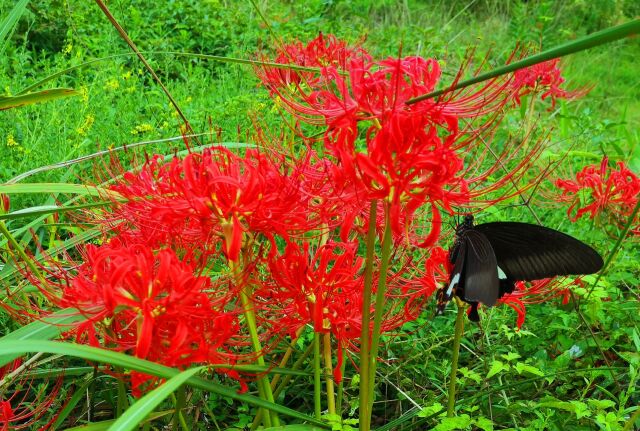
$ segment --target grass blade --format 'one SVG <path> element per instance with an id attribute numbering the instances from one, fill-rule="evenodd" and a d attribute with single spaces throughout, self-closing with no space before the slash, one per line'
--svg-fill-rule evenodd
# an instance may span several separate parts
<path id="1" fill-rule="evenodd" d="M 142 397 L 129 408 L 111 426 L 109 430 L 129 431 L 137 428 L 145 419 L 158 405 L 179 388 L 190 378 L 207 367 L 202 366 L 186 370 L 173 377 L 157 388 Z"/>
<path id="2" fill-rule="evenodd" d="M 22 327 L 0 338 L 0 343 L 7 341 L 20 342 L 25 342 L 28 340 L 46 340 L 56 338 L 72 324 L 85 319 L 85 317 L 78 314 L 76 310 L 72 309 L 63 309 L 39 321 L 36 321 Z M 4 355 L 0 353 L 0 368 L 21 355 L 19 354 L 10 354 Z"/>
<path id="3" fill-rule="evenodd" d="M 80 94 L 76 90 L 67 88 L 55 88 L 26 94 L 14 96 L 0 96 L 0 111 L 15 108 L 32 104 L 45 102 L 62 98 Z"/>
<path id="4" fill-rule="evenodd" d="M 550 60 L 595 47 L 604 44 L 633 35 L 640 32 L 640 18 L 624 24 L 612 27 L 606 29 L 586 36 L 582 38 L 556 47 L 507 65 L 498 68 L 470 79 L 462 81 L 455 85 L 447 88 L 431 92 L 427 94 L 408 100 L 406 104 L 411 104 L 434 97 L 506 74 L 527 67 Z"/>
<path id="5" fill-rule="evenodd" d="M 5 44 L 16 25 L 19 19 L 22 15 L 26 9 L 27 4 L 29 0 L 20 0 L 11 10 L 6 18 L 0 22 L 0 54 L 3 54 Z"/>
<path id="6" fill-rule="evenodd" d="M 48 341 L 44 340 L 24 340 L 1 339 L 0 344 L 0 356 L 18 356 L 28 353 L 43 352 L 76 357 L 95 362 L 109 364 L 114 366 L 137 371 L 162 378 L 169 379 L 179 374 L 180 370 L 121 353 L 73 343 Z M 319 426 L 324 429 L 331 429 L 330 425 L 292 409 L 249 395 L 238 393 L 237 389 L 230 388 L 199 377 L 192 376 L 186 382 L 189 386 L 211 392 L 230 399 L 271 410 L 284 415 Z"/>

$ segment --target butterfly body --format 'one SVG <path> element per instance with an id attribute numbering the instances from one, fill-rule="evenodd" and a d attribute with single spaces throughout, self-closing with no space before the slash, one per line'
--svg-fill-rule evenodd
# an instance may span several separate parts
<path id="1" fill-rule="evenodd" d="M 505 294 L 513 292 L 516 281 L 529 281 L 561 275 L 589 274 L 599 271 L 603 264 L 602 258 L 595 250 L 578 240 L 561 232 L 541 226 L 515 222 L 495 222 L 477 225 L 473 225 L 473 216 L 467 215 L 464 221 L 457 227 L 455 241 L 449 253 L 449 258 L 452 268 L 449 284 L 439 292 L 437 311 L 440 315 L 449 301 L 454 295 L 473 306 L 469 318 L 477 320 L 477 303 L 482 303 L 487 306 L 492 306 Z"/>

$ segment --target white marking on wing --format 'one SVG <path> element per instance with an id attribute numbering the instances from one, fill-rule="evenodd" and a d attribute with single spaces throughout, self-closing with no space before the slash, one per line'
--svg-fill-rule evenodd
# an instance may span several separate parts
<path id="1" fill-rule="evenodd" d="M 451 282 L 446 292 L 446 296 L 451 298 L 454 287 L 458 284 L 458 283 L 460 279 L 460 273 L 456 273 L 458 274 L 455 274 L 451 281 Z"/>
<path id="2" fill-rule="evenodd" d="M 498 274 L 498 278 L 501 280 L 507 279 L 507 276 L 502 269 L 498 266 L 497 269 Z"/>

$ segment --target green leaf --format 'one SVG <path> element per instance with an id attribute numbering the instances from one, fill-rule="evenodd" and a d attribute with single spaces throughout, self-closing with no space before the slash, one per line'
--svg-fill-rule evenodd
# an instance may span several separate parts
<path id="1" fill-rule="evenodd" d="M 556 400 L 554 401 L 550 401 L 540 402 L 537 406 L 544 407 L 549 407 L 567 411 L 575 413 L 577 419 L 587 416 L 592 415 L 588 407 L 585 403 L 578 401 L 571 401 L 569 402 Z"/>
<path id="2" fill-rule="evenodd" d="M 489 419 L 485 417 L 482 416 L 478 418 L 475 421 L 474 425 L 484 431 L 493 431 L 494 429 L 493 422 Z"/>
<path id="3" fill-rule="evenodd" d="M 94 362 L 110 364 L 114 366 L 137 371 L 146 374 L 168 379 L 180 374 L 180 370 L 142 359 L 102 349 L 73 343 L 32 340 L 21 341 L 9 340 L 0 340 L 0 355 L 12 355 L 19 356 L 31 352 L 44 352 L 81 358 Z M 298 412 L 292 409 L 272 403 L 251 395 L 238 393 L 237 389 L 233 389 L 199 377 L 190 377 L 186 383 L 190 386 L 214 393 L 222 397 L 264 408 L 313 424 L 325 429 L 331 428 L 328 424 L 307 415 Z M 212 363 L 211 368 L 221 367 Z"/>
<path id="4" fill-rule="evenodd" d="M 589 406 L 598 410 L 605 410 L 612 407 L 616 406 L 616 403 L 614 401 L 607 399 L 602 400 L 594 399 L 588 399 L 587 402 Z"/>
<path id="5" fill-rule="evenodd" d="M 94 202 L 83 204 L 63 206 L 51 205 L 43 205 L 26 208 L 14 211 L 7 214 L 0 214 L 0 220 L 9 220 L 27 217 L 39 216 L 44 214 L 59 213 L 97 207 L 102 207 L 112 205 L 114 201 L 101 201 L 97 202 Z"/>
<path id="6" fill-rule="evenodd" d="M 202 366 L 183 371 L 170 379 L 160 386 L 152 391 L 146 394 L 124 412 L 111 426 L 108 430 L 113 431 L 119 430 L 129 431 L 137 428 L 145 419 L 158 405 L 186 382 L 190 378 L 207 367 Z"/>
<path id="7" fill-rule="evenodd" d="M 446 431 L 466 429 L 468 427 L 474 422 L 469 415 L 464 414 L 454 417 L 449 417 L 443 418 L 440 424 L 433 428 L 434 431 Z"/>
<path id="8" fill-rule="evenodd" d="M 510 352 L 506 354 L 501 354 L 500 356 L 506 360 L 508 362 L 521 358 L 521 355 L 515 352 Z"/>
<path id="9" fill-rule="evenodd" d="M 95 422 L 71 428 L 67 428 L 63 431 L 105 431 L 109 429 L 115 421 L 115 420 L 110 420 L 98 422 Z M 168 415 L 173 413 L 172 409 L 167 411 L 152 413 L 145 422 L 150 422 L 157 419 Z"/>
<path id="10" fill-rule="evenodd" d="M 476 383 L 480 383 L 482 380 L 482 378 L 480 374 L 472 370 L 471 370 L 467 367 L 463 367 L 458 369 L 458 371 L 464 378 L 472 380 L 476 382 Z"/>
<path id="11" fill-rule="evenodd" d="M 18 21 L 26 9 L 27 4 L 29 0 L 19 0 L 16 4 L 11 10 L 6 18 L 0 22 L 0 55 L 3 54 L 6 40 L 8 40 L 10 34 L 15 27 Z"/>
<path id="12" fill-rule="evenodd" d="M 77 95 L 80 93 L 75 90 L 68 88 L 56 88 L 14 96 L 0 96 L 0 111 L 15 108 L 32 104 L 45 102 L 53 100 Z"/>
<path id="13" fill-rule="evenodd" d="M 538 368 L 528 364 L 520 362 L 517 362 L 514 367 L 518 373 L 518 374 L 522 374 L 524 372 L 539 376 L 544 376 L 544 372 L 539 369 Z"/>
<path id="14" fill-rule="evenodd" d="M 22 341 L 31 340 L 46 340 L 55 338 L 68 329 L 71 324 L 87 319 L 83 316 L 78 314 L 77 310 L 73 309 L 63 309 L 41 320 L 33 322 L 14 331 L 0 338 L 0 343 L 11 340 L 18 340 Z M 3 354 L 0 350 L 0 367 L 5 365 L 21 355 L 22 354 Z"/>
<path id="15" fill-rule="evenodd" d="M 290 425 L 276 427 L 272 427 L 263 429 L 263 431 L 320 431 L 323 429 L 316 426 L 307 424 L 294 424 Z"/>
<path id="16" fill-rule="evenodd" d="M 419 417 L 428 417 L 440 412 L 444 410 L 444 406 L 440 403 L 439 402 L 435 402 L 435 403 L 430 405 L 430 406 L 423 407 L 417 415 Z"/>
<path id="17" fill-rule="evenodd" d="M 60 193 L 75 194 L 102 197 L 111 196 L 115 198 L 121 198 L 121 195 L 111 190 L 99 187 L 81 184 L 61 183 L 30 183 L 26 184 L 0 184 L 0 193 L 9 194 L 24 194 L 47 193 L 45 194 Z"/>
<path id="18" fill-rule="evenodd" d="M 510 368 L 511 367 L 507 364 L 502 363 L 504 362 L 499 361 L 495 360 L 497 361 L 493 361 L 487 374 L 485 378 L 488 379 L 504 370 L 509 370 Z"/>

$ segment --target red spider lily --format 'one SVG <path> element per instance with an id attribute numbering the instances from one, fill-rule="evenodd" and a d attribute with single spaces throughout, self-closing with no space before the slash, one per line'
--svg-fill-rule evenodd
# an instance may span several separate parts
<path id="1" fill-rule="evenodd" d="M 608 158 L 604 157 L 600 166 L 594 165 L 587 166 L 577 174 L 575 180 L 557 179 L 555 184 L 562 192 L 558 199 L 562 201 L 568 201 L 572 202 L 567 212 L 570 219 L 574 222 L 583 216 L 588 214 L 591 219 L 601 215 L 605 216 L 620 228 L 625 225 L 640 197 L 640 178 L 635 174 L 622 162 L 617 162 L 617 168 L 609 167 Z M 640 216 L 636 215 L 631 232 L 640 235 Z"/>
<path id="2" fill-rule="evenodd" d="M 581 281 L 579 278 L 568 284 L 564 282 L 565 278 L 548 278 L 531 282 L 525 282 L 519 281 L 515 283 L 515 288 L 513 292 L 505 295 L 497 301 L 512 308 L 517 314 L 517 328 L 520 329 L 524 323 L 526 314 L 526 305 L 533 304 L 544 303 L 556 297 L 562 297 L 562 304 L 568 303 L 569 297 L 569 286 L 572 284 L 580 285 Z"/>
<path id="3" fill-rule="evenodd" d="M 358 47 L 349 47 L 345 42 L 338 39 L 333 35 L 326 35 L 321 34 L 306 45 L 299 41 L 284 45 L 280 50 L 274 61 L 279 64 L 319 68 L 330 66 L 335 67 L 339 70 L 344 70 L 349 60 L 356 57 L 370 58 L 367 52 Z M 300 86 L 302 84 L 311 88 L 317 87 L 321 79 L 315 73 L 293 70 L 286 68 L 270 68 L 259 68 L 256 71 L 261 80 L 266 83 L 273 92 L 277 92 L 280 87 Z"/>
<path id="4" fill-rule="evenodd" d="M 331 242 L 313 251 L 307 242 L 301 246 L 295 243 L 288 244 L 282 256 L 272 256 L 268 261 L 269 273 L 256 296 L 262 298 L 267 319 L 277 324 L 274 331 L 294 335 L 301 326 L 311 324 L 316 332 L 333 334 L 338 343 L 338 370 L 342 360 L 342 348 L 350 344 L 355 350 L 362 334 L 363 276 L 362 271 L 363 259 L 357 256 L 357 243 L 335 243 Z M 383 319 L 382 331 L 387 332 L 414 318 L 400 307 L 387 312 Z M 397 298 L 393 298 L 394 292 L 406 287 L 398 274 L 394 274 L 389 281 L 392 286 L 389 290 L 389 297 L 395 299 L 395 305 L 402 304 Z"/>
<path id="5" fill-rule="evenodd" d="M 126 182 L 114 188 L 133 202 L 124 206 L 118 213 L 121 218 L 132 220 L 135 225 L 149 226 L 143 233 L 153 229 L 174 235 L 184 233 L 187 244 L 197 242 L 210 254 L 216 251 L 217 239 L 222 241 L 222 250 L 230 261 L 238 260 L 245 233 L 261 233 L 273 242 L 274 234 L 278 234 L 286 238 L 293 231 L 299 230 L 311 223 L 304 208 L 307 197 L 302 194 L 295 174 L 284 174 L 285 164 L 283 160 L 278 164 L 256 150 L 248 150 L 244 157 L 240 157 L 223 148 L 206 149 L 202 154 L 191 153 L 183 159 L 173 159 L 169 164 L 160 166 L 156 163 L 147 163 L 139 175 L 130 175 L 125 178 Z"/>
<path id="6" fill-rule="evenodd" d="M 236 313 L 226 309 L 233 294 L 226 285 L 222 288 L 213 286 L 209 277 L 193 275 L 196 270 L 186 257 L 180 260 L 172 250 L 163 249 L 155 253 L 145 244 L 126 245 L 117 238 L 102 246 L 87 245 L 84 251 L 85 261 L 78 267 L 75 276 L 65 272 L 56 275 L 65 280 L 57 286 L 63 290 L 57 298 L 51 290 L 45 293 L 60 307 L 72 307 L 88 318 L 75 329 L 77 341 L 130 353 L 136 356 L 170 366 L 185 367 L 195 363 L 234 363 L 239 357 L 228 350 L 238 332 Z M 153 377 L 133 374 L 136 385 L 133 390 L 139 395 L 140 385 Z"/>
<path id="7" fill-rule="evenodd" d="M 443 286 L 445 282 L 449 279 L 449 274 L 452 268 L 449 258 L 448 251 L 438 246 L 428 249 L 428 256 L 425 260 L 424 265 L 424 270 L 416 277 L 411 281 L 414 281 L 403 290 L 410 295 L 405 307 L 409 313 L 418 314 L 424 309 L 425 304 L 437 290 L 439 286 Z"/>
<path id="8" fill-rule="evenodd" d="M 529 168 L 540 153 L 538 146 L 508 144 L 498 156 L 485 140 L 490 137 L 503 108 L 515 95 L 510 78 L 493 79 L 475 89 L 470 88 L 454 91 L 439 99 L 429 99 L 407 105 L 409 100 L 434 90 L 442 74 L 436 60 L 418 57 L 392 58 L 377 62 L 364 55 L 351 55 L 339 68 L 334 65 L 325 66 L 321 72 L 322 79 L 315 79 L 312 85 L 289 92 L 278 82 L 271 82 L 268 73 L 260 76 L 267 87 L 276 92 L 286 109 L 303 122 L 327 125 L 323 141 L 345 178 L 365 200 L 378 199 L 388 202 L 394 235 L 404 234 L 408 238 L 413 236 L 410 230 L 415 210 L 427 203 L 434 222 L 420 243 L 424 248 L 433 245 L 438 237 L 442 209 L 452 213 L 452 206 L 468 205 L 470 199 L 488 195 L 507 186 L 513 188 L 511 192 L 485 199 L 489 205 L 523 191 L 512 185 L 528 173 Z M 478 155 L 464 168 L 463 152 Z M 468 175 L 474 182 L 472 193 L 462 175 Z M 514 162 L 521 151 L 528 155 L 520 162 Z M 499 159 L 484 163 L 486 156 L 495 156 Z M 464 119 L 464 128 L 458 126 Z M 455 81 L 462 77 L 462 70 Z"/>
<path id="9" fill-rule="evenodd" d="M 9 212 L 10 210 L 10 199 L 8 195 L 0 193 L 0 214 L 4 214 Z"/>
<path id="10" fill-rule="evenodd" d="M 58 377 L 54 384 L 39 384 L 36 389 L 32 383 L 18 374 L 19 382 L 15 383 L 16 391 L 4 390 L 0 402 L 0 431 L 29 430 L 35 430 L 42 431 L 50 429 L 65 406 L 60 406 L 56 409 L 53 408 L 62 387 L 63 376 Z M 6 377 L 9 372 L 17 370 L 22 365 L 20 360 L 15 360 L 10 364 L 0 369 L 0 380 Z M 46 415 L 51 414 L 51 416 L 43 425 L 37 426 L 38 423 L 42 424 Z"/>
<path id="11" fill-rule="evenodd" d="M 529 94 L 542 92 L 541 98 L 543 99 L 550 97 L 552 104 L 552 110 L 555 106 L 557 98 L 574 99 L 583 96 L 588 92 L 587 90 L 569 91 L 560 88 L 561 84 L 566 80 L 561 76 L 559 65 L 560 58 L 551 60 L 518 70 L 514 74 L 514 79 L 512 85 L 517 91 L 515 95 L 515 102 L 520 105 L 522 97 Z"/>
<path id="12" fill-rule="evenodd" d="M 357 256 L 357 243 L 331 243 L 317 249 L 315 253 L 311 253 L 309 244 L 305 243 L 302 247 L 294 243 L 290 243 L 282 256 L 274 256 L 268 263 L 272 281 L 265 283 L 265 293 L 285 310 L 279 323 L 293 334 L 300 327 L 306 324 L 312 324 L 316 332 L 331 332 L 339 338 L 347 332 L 345 328 L 359 321 L 359 318 L 353 321 L 348 317 L 351 311 L 361 312 L 352 304 L 356 297 L 361 294 L 363 281 L 360 275 L 363 259 Z"/>

